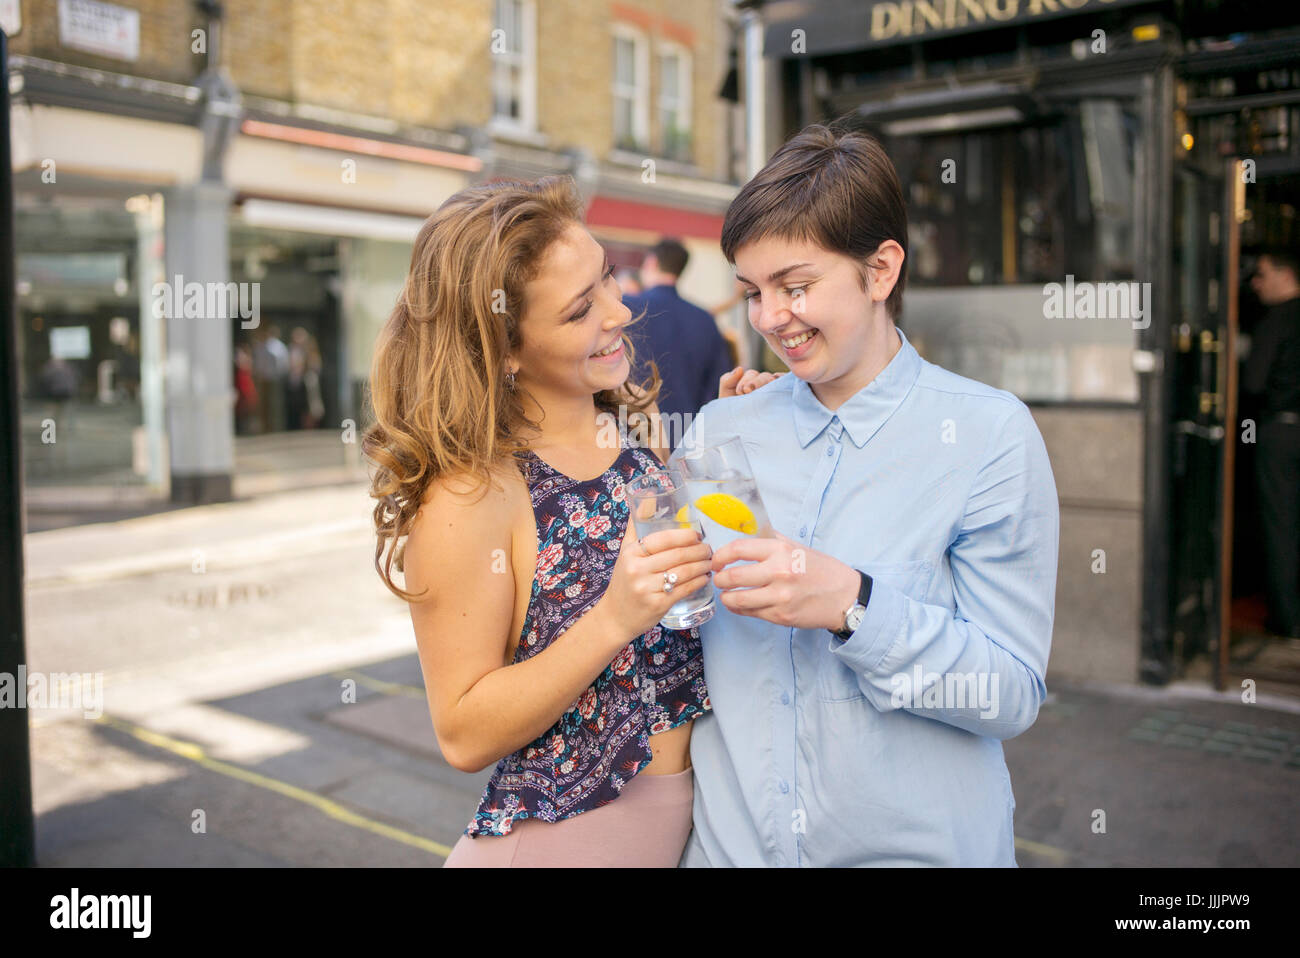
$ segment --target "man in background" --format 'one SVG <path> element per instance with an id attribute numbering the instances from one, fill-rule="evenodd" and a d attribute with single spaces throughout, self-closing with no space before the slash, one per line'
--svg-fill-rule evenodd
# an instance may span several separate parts
<path id="1" fill-rule="evenodd" d="M 1291 250 L 1275 248 L 1262 252 L 1250 284 L 1267 310 L 1253 336 L 1242 379 L 1243 389 L 1260 397 L 1256 452 L 1256 470 L 1269 599 L 1269 631 L 1288 637 L 1300 637 L 1300 422 L 1300 258 Z"/>
<path id="2" fill-rule="evenodd" d="M 693 418 L 704 404 L 718 397 L 720 377 L 732 370 L 731 357 L 726 343 L 710 313 L 682 298 L 678 293 L 676 285 L 688 262 L 688 253 L 679 241 L 665 237 L 646 254 L 641 269 L 641 280 L 646 290 L 641 295 L 625 295 L 624 302 L 636 317 L 645 309 L 645 319 L 627 328 L 636 351 L 636 377 L 644 377 L 646 360 L 654 360 L 663 379 L 657 406 L 669 426 L 667 444 L 674 449 Z"/>
<path id="3" fill-rule="evenodd" d="M 258 395 L 261 431 L 267 433 L 284 431 L 286 427 L 286 401 L 285 392 L 289 361 L 288 348 L 280 338 L 278 326 L 271 324 L 266 329 L 265 334 L 253 347 L 253 371 L 256 391 Z"/>

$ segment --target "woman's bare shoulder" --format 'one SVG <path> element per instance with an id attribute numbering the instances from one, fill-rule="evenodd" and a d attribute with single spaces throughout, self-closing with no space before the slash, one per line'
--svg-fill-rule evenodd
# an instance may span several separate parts
<path id="1" fill-rule="evenodd" d="M 459 522 L 467 522 L 484 530 L 512 526 L 521 510 L 530 507 L 527 485 L 514 461 L 502 460 L 489 469 L 486 483 L 483 476 L 467 470 L 448 473 L 434 478 L 428 485 L 413 524 L 412 533 L 421 518 L 432 514 L 455 515 Z"/>

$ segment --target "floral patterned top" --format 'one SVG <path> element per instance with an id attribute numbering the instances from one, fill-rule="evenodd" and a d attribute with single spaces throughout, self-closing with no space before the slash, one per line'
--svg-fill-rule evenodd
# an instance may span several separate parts
<path id="1" fill-rule="evenodd" d="M 615 801 L 625 784 L 652 761 L 648 736 L 675 728 L 710 710 L 698 629 L 673 630 L 657 625 L 627 645 L 550 729 L 528 745 L 499 761 L 465 835 L 509 835 L 515 821 L 530 816 L 551 823 Z M 598 478 L 579 482 L 558 472 L 530 451 L 520 453 L 519 464 L 529 487 L 540 549 L 527 612 L 513 662 L 518 663 L 538 653 L 594 606 L 606 589 L 629 518 L 624 486 L 639 475 L 664 469 L 654 454 L 625 437 L 615 463 Z"/>

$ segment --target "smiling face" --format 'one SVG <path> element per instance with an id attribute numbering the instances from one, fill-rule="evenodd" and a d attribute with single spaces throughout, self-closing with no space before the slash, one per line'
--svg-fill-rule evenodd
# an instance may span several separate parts
<path id="1" fill-rule="evenodd" d="M 508 362 L 508 368 L 517 373 L 516 381 L 544 403 L 586 398 L 623 385 L 630 372 L 622 333 L 632 314 L 624 304 L 605 251 L 580 224 L 574 223 L 548 248 L 541 260 L 537 276 L 526 285 L 526 309 L 520 324 L 521 345 Z"/>
<path id="2" fill-rule="evenodd" d="M 767 237 L 738 248 L 735 258 L 736 271 L 748 301 L 748 320 L 796 376 L 809 383 L 820 401 L 833 410 L 870 382 L 896 351 L 889 342 L 898 343 L 884 304 L 902 267 L 903 251 L 896 242 L 886 241 L 877 252 L 878 267 L 870 269 L 865 284 L 858 263 L 847 255 L 831 252 L 815 244 Z"/>

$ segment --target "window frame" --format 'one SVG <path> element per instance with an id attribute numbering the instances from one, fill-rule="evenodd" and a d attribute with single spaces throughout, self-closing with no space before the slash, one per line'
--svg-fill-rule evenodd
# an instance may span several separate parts
<path id="1" fill-rule="evenodd" d="M 531 134 L 537 132 L 537 75 L 536 0 L 493 0 L 492 13 L 492 30 L 505 29 L 497 19 L 498 4 L 515 2 L 519 6 L 522 24 L 519 53 L 492 54 L 492 101 L 489 128 L 494 131 Z M 498 71 L 516 65 L 520 67 L 521 83 L 519 93 L 520 115 L 517 119 L 497 112 L 496 88 Z"/>
<path id="2" fill-rule="evenodd" d="M 664 156 L 683 162 L 691 162 L 694 153 L 693 104 L 693 56 L 691 51 L 680 43 L 669 41 L 659 41 L 656 52 L 658 86 L 656 90 L 656 117 L 659 127 L 660 151 Z M 663 78 L 665 74 L 665 60 L 676 57 L 678 86 L 677 99 L 677 112 L 681 121 L 680 128 L 685 134 L 686 146 L 677 153 L 671 150 L 663 120 L 665 112 Z"/>
<path id="3" fill-rule="evenodd" d="M 612 145 L 614 149 L 635 153 L 650 152 L 650 120 L 649 113 L 651 90 L 649 40 L 645 33 L 626 24 L 617 22 L 611 25 L 611 69 L 610 73 L 611 99 Z M 632 45 L 635 76 L 634 84 L 629 91 L 618 82 L 617 59 L 617 43 L 620 39 L 629 41 Z M 619 141 L 617 105 L 620 99 L 628 97 L 632 100 L 632 137 L 635 142 L 629 145 Z"/>

